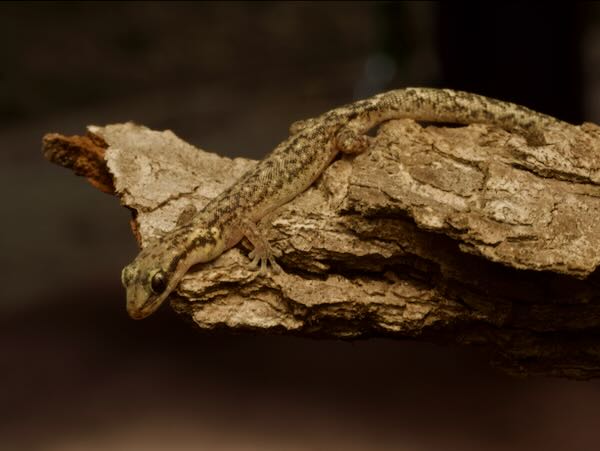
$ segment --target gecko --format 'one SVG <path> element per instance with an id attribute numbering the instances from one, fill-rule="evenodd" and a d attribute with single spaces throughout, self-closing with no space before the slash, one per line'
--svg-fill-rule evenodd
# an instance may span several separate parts
<path id="1" fill-rule="evenodd" d="M 567 123 L 519 105 L 461 91 L 432 88 L 404 88 L 390 91 L 331 110 L 319 116 L 291 124 L 289 137 L 274 148 L 267 156 L 193 216 L 162 236 L 147 243 L 133 261 L 123 269 L 121 277 L 126 293 L 128 314 L 135 319 L 142 319 L 153 313 L 177 287 L 182 278 L 194 264 L 212 261 L 246 237 L 253 248 L 248 254 L 252 267 L 264 272 L 268 265 L 275 271 L 281 270 L 275 259 L 279 255 L 261 233 L 258 223 L 262 218 L 306 190 L 325 170 L 339 152 L 356 154 L 368 147 L 370 138 L 366 133 L 383 122 L 393 119 L 409 118 L 417 121 L 464 124 L 487 123 L 522 134 L 530 143 L 543 144 L 543 130 L 550 125 Z"/>

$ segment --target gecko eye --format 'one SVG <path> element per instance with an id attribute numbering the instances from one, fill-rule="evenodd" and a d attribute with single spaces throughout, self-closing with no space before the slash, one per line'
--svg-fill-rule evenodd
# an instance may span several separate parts
<path id="1" fill-rule="evenodd" d="M 158 295 L 164 292 L 167 286 L 167 281 L 164 273 L 160 269 L 153 274 L 151 278 L 151 282 L 150 286 L 154 294 Z"/>

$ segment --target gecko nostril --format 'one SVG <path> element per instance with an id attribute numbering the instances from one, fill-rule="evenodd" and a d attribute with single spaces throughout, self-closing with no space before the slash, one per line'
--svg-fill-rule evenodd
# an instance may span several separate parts
<path id="1" fill-rule="evenodd" d="M 122 270 L 121 275 L 121 281 L 124 286 L 128 286 L 132 276 L 131 271 L 129 266 L 127 266 Z"/>

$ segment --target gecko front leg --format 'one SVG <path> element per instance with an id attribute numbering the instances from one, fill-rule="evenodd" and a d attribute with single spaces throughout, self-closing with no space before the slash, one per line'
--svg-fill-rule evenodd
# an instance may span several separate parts
<path id="1" fill-rule="evenodd" d="M 268 262 L 275 273 L 283 272 L 282 268 L 280 267 L 275 258 L 281 256 L 281 252 L 279 250 L 272 248 L 268 241 L 258 229 L 257 225 L 248 219 L 246 219 L 241 221 L 241 228 L 245 237 L 249 240 L 254 249 L 247 255 L 252 259 L 250 264 L 254 269 L 258 268 L 258 264 L 260 261 L 260 273 L 262 274 L 266 273 Z"/>

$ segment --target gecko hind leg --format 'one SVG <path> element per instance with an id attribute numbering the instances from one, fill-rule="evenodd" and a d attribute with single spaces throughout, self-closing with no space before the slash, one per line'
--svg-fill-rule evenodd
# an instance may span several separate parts
<path id="1" fill-rule="evenodd" d="M 253 268 L 257 269 L 260 261 L 260 273 L 264 275 L 267 271 L 267 262 L 275 273 L 284 272 L 276 261 L 276 257 L 282 256 L 279 250 L 272 248 L 270 244 L 259 231 L 257 225 L 251 221 L 246 220 L 242 223 L 244 234 L 253 246 L 253 250 L 249 252 L 248 256 L 252 260 L 250 264 Z"/>
<path id="2" fill-rule="evenodd" d="M 372 138 L 364 133 L 361 126 L 363 124 L 354 124 L 350 122 L 338 131 L 335 136 L 335 144 L 338 150 L 341 152 L 349 154 L 356 154 L 364 152 L 368 148 L 372 141 Z"/>

